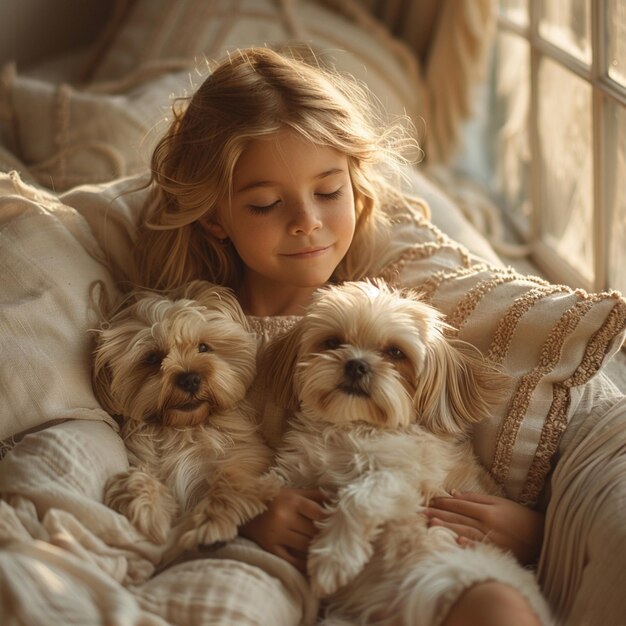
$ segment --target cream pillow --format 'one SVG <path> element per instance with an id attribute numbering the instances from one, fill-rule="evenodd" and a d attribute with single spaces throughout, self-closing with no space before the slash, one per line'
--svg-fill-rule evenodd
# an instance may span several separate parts
<path id="1" fill-rule="evenodd" d="M 63 205 L 53 196 L 22 183 L 17 174 L 0 174 L 0 295 L 0 410 L 0 441 L 4 442 L 14 436 L 52 421 L 75 418 L 115 423 L 100 407 L 92 392 L 90 373 L 90 341 L 87 330 L 96 324 L 89 307 L 89 289 L 93 281 L 102 280 L 112 293 L 114 288 L 101 251 L 84 220 L 75 210 Z"/>
<path id="2" fill-rule="evenodd" d="M 551 284 L 537 277 L 521 275 L 512 269 L 487 262 L 448 237 L 419 214 L 402 211 L 396 216 L 394 243 L 381 258 L 380 275 L 392 282 L 418 288 L 432 303 L 446 314 L 448 322 L 458 330 L 458 337 L 475 345 L 491 360 L 512 376 L 514 385 L 510 401 L 497 408 L 492 418 L 477 425 L 474 432 L 475 448 L 481 460 L 510 497 L 528 505 L 536 504 L 551 468 L 560 441 L 575 411 L 580 394 L 572 394 L 572 389 L 584 384 L 597 374 L 622 345 L 626 334 L 626 300 L 618 293 L 588 293 L 561 285 Z M 431 206 L 432 213 L 436 215 L 437 207 Z"/>
<path id="3" fill-rule="evenodd" d="M 109 85 L 80 89 L 64 84 L 55 84 L 33 78 L 18 76 L 10 65 L 3 69 L 4 80 L 0 80 L 0 136 L 3 142 L 28 168 L 29 175 L 39 184 L 60 191 L 85 183 L 98 183 L 146 170 L 155 144 L 166 127 L 166 117 L 170 110 L 172 95 L 183 95 L 190 82 L 188 70 L 154 76 L 153 74 L 139 75 L 127 84 Z"/>
<path id="4" fill-rule="evenodd" d="M 294 42 L 307 44 L 320 54 L 322 60 L 366 83 L 389 114 L 396 115 L 411 114 L 416 121 L 420 108 L 420 93 L 417 61 L 408 48 L 385 32 L 382 26 L 367 30 L 351 20 L 313 0 L 285 3 L 268 0 L 242 0 L 234 4 L 228 0 L 209 2 L 205 0 L 136 0 L 95 66 L 91 79 L 96 82 L 117 79 L 158 60 L 185 59 L 195 63 L 204 57 L 214 59 L 222 57 L 229 50 L 257 45 L 281 47 Z"/>

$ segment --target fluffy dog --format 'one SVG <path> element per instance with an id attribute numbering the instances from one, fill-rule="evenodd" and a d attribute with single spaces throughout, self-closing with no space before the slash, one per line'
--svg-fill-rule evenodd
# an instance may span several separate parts
<path id="1" fill-rule="evenodd" d="M 454 488 L 501 495 L 501 491 L 475 458 L 468 435 L 470 425 L 488 416 L 493 405 L 504 400 L 510 379 L 489 365 L 475 348 L 451 337 L 440 313 L 409 291 L 399 292 L 380 282 L 356 282 L 320 289 L 302 321 L 269 347 L 263 361 L 268 362 L 267 379 L 274 386 L 278 402 L 296 411 L 278 454 L 274 471 L 291 487 L 310 488 L 318 486 L 330 495 L 329 514 L 310 546 L 307 566 L 313 591 L 326 598 L 327 616 L 358 624 L 439 624 L 461 592 L 475 583 L 493 579 L 506 582 L 523 592 L 546 625 L 550 615 L 532 574 L 520 567 L 513 557 L 486 543 L 460 549 L 453 532 L 443 527 L 430 528 L 420 510 L 432 496 L 450 493 Z"/>
<path id="2" fill-rule="evenodd" d="M 181 549 L 233 539 L 239 525 L 262 512 L 277 490 L 277 482 L 266 474 L 273 455 L 261 439 L 245 396 L 256 372 L 256 341 L 234 296 L 227 290 L 202 281 L 194 281 L 178 293 L 168 296 L 151 292 L 135 293 L 97 332 L 92 384 L 99 400 L 108 412 L 122 417 L 121 433 L 129 454 L 130 470 L 111 477 L 105 488 L 105 503 L 126 516 L 139 530 L 156 543 L 170 542 Z"/>

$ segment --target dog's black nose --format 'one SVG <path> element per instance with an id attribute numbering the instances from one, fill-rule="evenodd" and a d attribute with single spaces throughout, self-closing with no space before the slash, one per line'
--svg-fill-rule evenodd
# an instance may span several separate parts
<path id="1" fill-rule="evenodd" d="M 190 393 L 195 393 L 198 389 L 200 385 L 201 381 L 201 376 L 194 372 L 186 372 L 179 375 L 176 382 L 179 387 L 184 390 Z"/>
<path id="2" fill-rule="evenodd" d="M 370 367 L 366 360 L 360 359 L 351 359 L 345 363 L 344 370 L 346 374 L 350 379 L 354 381 L 358 380 L 362 378 L 370 372 Z"/>

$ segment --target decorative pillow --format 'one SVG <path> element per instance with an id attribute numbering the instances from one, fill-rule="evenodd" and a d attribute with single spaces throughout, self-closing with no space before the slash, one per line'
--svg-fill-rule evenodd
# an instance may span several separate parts
<path id="1" fill-rule="evenodd" d="M 90 373 L 90 341 L 87 330 L 96 324 L 89 307 L 89 289 L 93 281 L 102 280 L 110 291 L 113 286 L 101 252 L 85 221 L 75 210 L 63 205 L 53 196 L 26 185 L 14 173 L 0 175 L 0 311 L 0 441 L 52 421 L 73 418 L 114 422 L 100 407 L 92 392 Z"/>
<path id="2" fill-rule="evenodd" d="M 560 440 L 575 410 L 578 396 L 572 389 L 588 382 L 621 347 L 626 333 L 626 300 L 618 293 L 591 293 L 561 285 L 551 284 L 538 277 L 521 275 L 514 270 L 489 263 L 473 255 L 416 213 L 401 212 L 396 217 L 394 243 L 381 259 L 380 275 L 401 285 L 419 288 L 431 302 L 446 314 L 448 323 L 457 329 L 459 338 L 474 344 L 492 361 L 513 377 L 513 388 L 510 401 L 497 409 L 491 419 L 477 424 L 474 433 L 475 448 L 482 462 L 505 488 L 509 497 L 529 505 L 536 503 L 543 488 Z M 436 215 L 437 207 L 431 206 L 432 213 Z"/>
<path id="3" fill-rule="evenodd" d="M 215 59 L 221 57 L 229 50 L 257 45 L 283 46 L 295 42 L 308 44 L 321 54 L 322 61 L 328 62 L 342 72 L 347 72 L 366 83 L 390 114 L 412 115 L 414 120 L 419 119 L 420 103 L 419 72 L 417 60 L 404 44 L 387 33 L 382 25 L 378 25 L 376 32 L 364 28 L 337 12 L 323 6 L 313 0 L 285 3 L 268 0 L 244 0 L 234 3 L 229 0 L 177 0 L 136 0 L 128 11 L 115 36 L 111 38 L 91 76 L 92 81 L 112 80 L 128 74 L 145 64 L 159 60 L 184 59 L 195 62 L 204 57 Z"/>
<path id="4" fill-rule="evenodd" d="M 58 190 L 64 190 L 79 184 L 103 182 L 147 169 L 154 145 L 165 129 L 165 118 L 170 108 L 172 94 L 182 95 L 189 86 L 189 70 L 154 77 L 154 73 L 136 76 L 129 84 L 120 83 L 117 87 L 123 91 L 119 93 L 101 90 L 115 87 L 105 85 L 88 89 L 78 89 L 65 84 L 55 84 L 32 78 L 17 76 L 13 67 L 9 65 L 3 69 L 0 84 L 0 138 L 28 168 L 29 173 L 39 184 Z"/>

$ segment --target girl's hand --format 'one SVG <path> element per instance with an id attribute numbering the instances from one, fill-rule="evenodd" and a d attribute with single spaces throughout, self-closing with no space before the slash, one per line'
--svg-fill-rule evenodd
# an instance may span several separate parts
<path id="1" fill-rule="evenodd" d="M 511 551 L 522 565 L 528 565 L 536 562 L 540 552 L 543 539 L 544 515 L 506 498 L 470 492 L 460 493 L 454 491 L 451 497 L 435 497 L 424 511 L 429 519 L 429 526 L 444 526 L 456 532 L 458 536 L 457 542 L 461 545 L 470 545 L 474 542 L 488 540 L 504 550 Z"/>
<path id="2" fill-rule="evenodd" d="M 302 572 L 306 574 L 306 561 L 309 545 L 312 539 L 318 532 L 315 522 L 323 520 L 326 515 L 324 508 L 325 496 L 318 490 L 302 490 L 283 487 L 276 498 L 268 504 L 268 510 L 240 527 L 240 534 L 256 543 L 266 550 L 286 560 Z"/>

